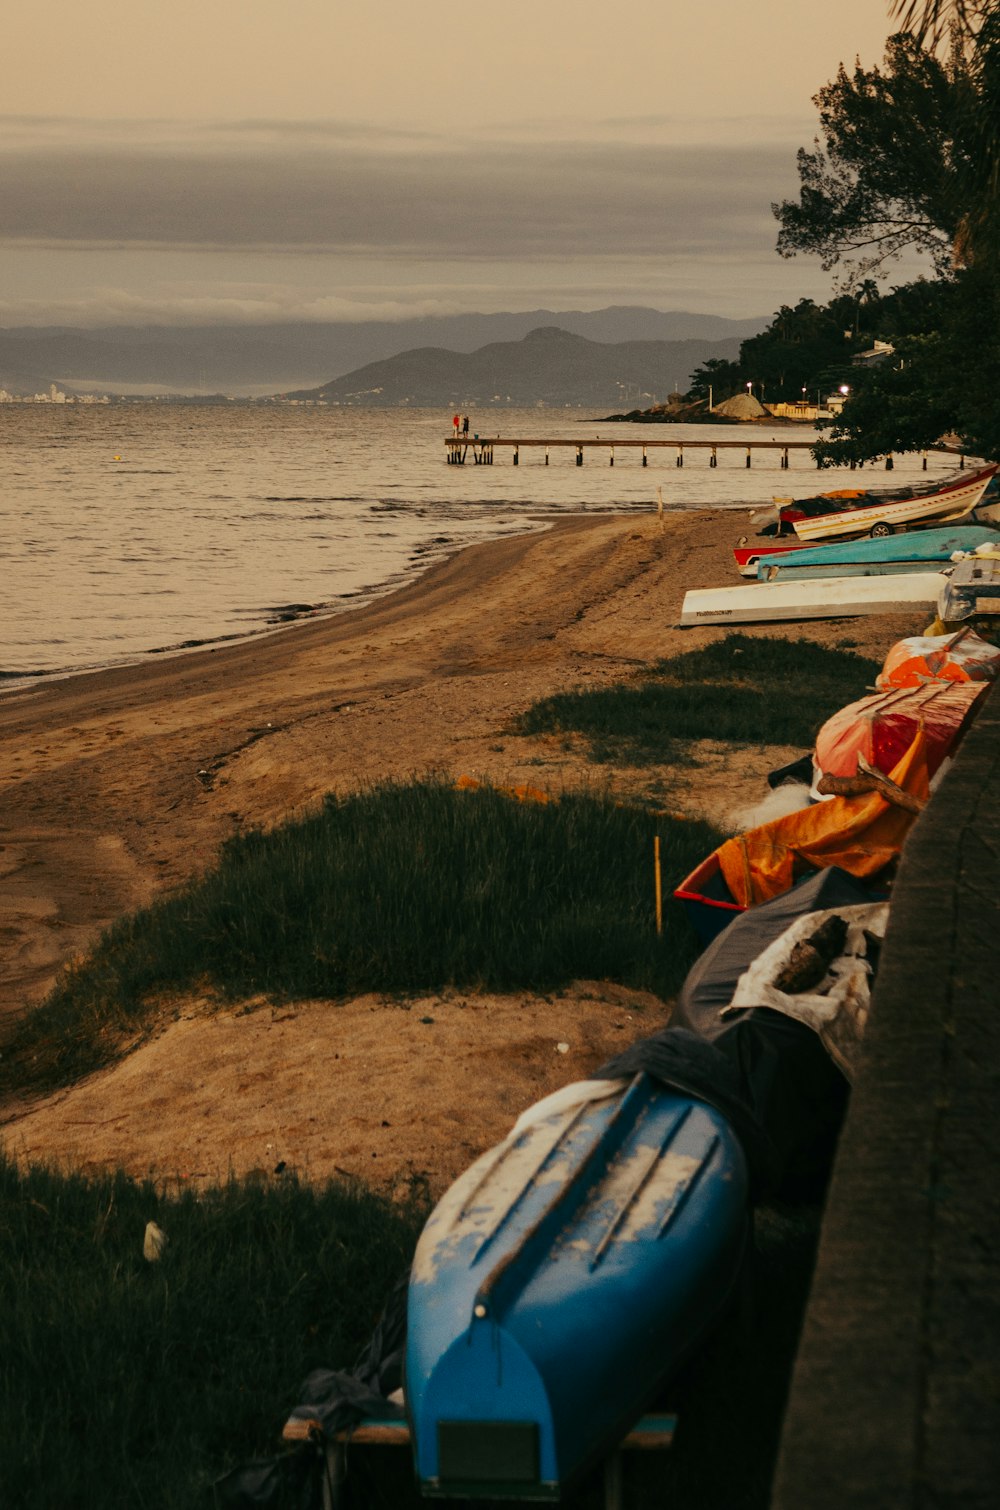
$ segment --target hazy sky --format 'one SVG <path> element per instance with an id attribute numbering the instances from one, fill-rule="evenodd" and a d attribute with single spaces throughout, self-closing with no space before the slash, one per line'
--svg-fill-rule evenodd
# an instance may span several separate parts
<path id="1" fill-rule="evenodd" d="M 640 303 L 733 315 L 765 314 L 803 294 L 828 298 L 832 282 L 813 259 L 778 259 L 770 203 L 796 191 L 795 150 L 810 143 L 817 123 L 811 98 L 843 62 L 878 63 L 890 30 L 886 0 L 716 0 L 699 5 L 686 0 L 508 0 L 493 6 L 387 0 L 46 0 L 5 14 L 0 76 L 0 325 L 381 318 L 423 313 Z"/>

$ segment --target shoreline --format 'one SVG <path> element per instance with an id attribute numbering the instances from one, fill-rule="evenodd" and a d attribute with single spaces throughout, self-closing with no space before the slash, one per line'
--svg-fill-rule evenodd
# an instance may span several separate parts
<path id="1" fill-rule="evenodd" d="M 47 667 L 19 671 L 0 668 L 0 700 L 28 689 L 47 688 L 71 679 L 100 675 L 235 646 L 246 645 L 310 623 L 319 623 L 370 610 L 385 599 L 407 592 L 426 575 L 459 555 L 567 525 L 614 519 L 630 520 L 656 513 L 655 506 L 611 508 L 592 507 L 577 514 L 540 509 L 525 516 L 523 528 L 465 543 L 455 541 L 433 553 L 432 560 L 414 560 L 406 570 L 394 573 L 378 584 L 321 604 L 287 604 L 266 611 L 288 613 L 281 621 L 262 617 L 257 628 L 176 642 L 124 655 L 121 659 L 79 666 Z M 717 503 L 709 510 L 698 504 L 670 504 L 669 514 L 712 513 L 760 513 L 767 503 L 746 500 Z M 430 555 L 430 546 L 417 547 L 414 555 Z"/>
<path id="2" fill-rule="evenodd" d="M 416 580 L 368 604 L 229 643 L 0 692 L 0 733 L 6 752 L 6 778 L 0 788 L 0 908 L 12 943 L 0 995 L 0 1020 L 52 983 L 54 967 L 77 953 L 108 921 L 208 866 L 220 841 L 244 827 L 273 824 L 334 789 L 460 765 L 482 779 L 530 778 L 525 740 L 498 745 L 498 728 L 532 701 L 577 683 L 617 680 L 640 664 L 721 636 L 725 630 L 674 628 L 684 590 L 734 579 L 731 546 L 740 530 L 729 509 L 557 518 L 549 528 L 469 545 L 428 568 Z M 754 627 L 757 633 L 885 646 L 894 638 L 891 619 L 880 618 Z M 555 780 L 588 775 L 556 759 L 551 762 Z"/>
<path id="3" fill-rule="evenodd" d="M 513 733 L 513 720 L 532 703 L 555 692 L 618 683 L 651 662 L 725 636 L 726 630 L 674 628 L 685 589 L 736 580 L 730 548 L 742 529 L 729 510 L 562 518 L 548 530 L 468 546 L 376 603 L 239 643 L 0 694 L 0 733 L 8 757 L 0 798 L 0 910 L 6 962 L 0 985 L 0 1028 L 43 999 L 62 967 L 88 949 L 107 925 L 208 869 L 226 838 L 304 813 L 327 793 L 432 773 L 559 790 L 597 789 L 687 816 L 721 817 L 764 796 L 766 773 L 801 751 L 698 742 L 690 767 L 593 765 L 584 742 Z M 439 1184 L 505 1132 L 523 1106 L 566 1080 L 585 1076 L 631 1038 L 662 1026 L 669 1008 L 605 982 L 589 982 L 556 998 L 445 995 L 417 1011 L 372 997 L 346 1003 L 262 1004 L 215 1014 L 199 999 L 165 1004 L 161 1028 L 124 1060 L 34 1109 L 16 1101 L 1 1113 L 13 1151 L 82 1168 L 120 1164 L 139 1173 L 263 1169 L 277 1138 L 311 1179 L 344 1169 L 390 1187 L 409 1172 Z M 913 615 L 751 627 L 756 635 L 851 645 L 880 659 L 892 641 L 924 627 Z"/>

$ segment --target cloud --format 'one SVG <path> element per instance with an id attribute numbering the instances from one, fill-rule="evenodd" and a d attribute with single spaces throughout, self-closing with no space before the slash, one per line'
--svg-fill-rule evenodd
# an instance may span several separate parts
<path id="1" fill-rule="evenodd" d="M 475 142 L 466 144 L 363 142 L 352 128 L 325 142 L 310 134 L 294 145 L 289 134 L 244 123 L 249 145 L 240 145 L 230 132 L 219 146 L 200 133 L 197 146 L 138 139 L 130 146 L 91 136 L 75 145 L 42 141 L 0 153 L 0 245 L 56 248 L 319 252 L 387 257 L 508 260 L 614 256 L 700 257 L 718 248 L 773 247 L 775 229 L 769 206 L 795 185 L 794 157 L 784 146 L 756 144 L 737 134 L 732 146 L 557 142 Z"/>

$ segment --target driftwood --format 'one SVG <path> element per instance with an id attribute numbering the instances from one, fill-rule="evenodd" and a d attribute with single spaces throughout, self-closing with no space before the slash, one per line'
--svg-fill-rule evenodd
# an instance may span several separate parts
<path id="1" fill-rule="evenodd" d="M 926 805 L 925 801 L 906 792 L 887 776 L 873 768 L 859 756 L 858 761 L 858 773 L 854 776 L 837 776 L 826 773 L 817 782 L 816 789 L 821 795 L 858 796 L 876 792 L 887 801 L 912 813 L 919 814 Z"/>
<path id="2" fill-rule="evenodd" d="M 810 991 L 824 979 L 832 961 L 842 953 L 847 933 L 847 922 L 837 914 L 824 921 L 809 938 L 800 941 L 793 947 L 785 964 L 772 983 L 778 990 L 791 994 Z"/>

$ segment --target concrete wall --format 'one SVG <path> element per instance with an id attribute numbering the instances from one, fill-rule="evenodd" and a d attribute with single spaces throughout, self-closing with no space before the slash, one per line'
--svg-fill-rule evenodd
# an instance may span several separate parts
<path id="1" fill-rule="evenodd" d="M 909 836 L 900 867 L 860 1073 L 839 1148 L 813 1285 L 790 1393 L 772 1498 L 772 1510 L 992 1510 L 1000 1505 L 1000 685 L 993 686 L 949 773 Z"/>

